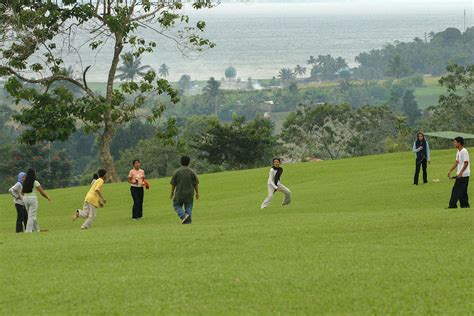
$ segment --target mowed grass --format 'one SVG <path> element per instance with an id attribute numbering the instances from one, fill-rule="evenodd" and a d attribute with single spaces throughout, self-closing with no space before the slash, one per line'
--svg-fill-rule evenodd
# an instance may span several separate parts
<path id="1" fill-rule="evenodd" d="M 466 315 L 474 313 L 473 258 L 473 209 L 446 210 L 452 183 L 445 177 L 455 155 L 452 151 L 433 151 L 428 176 L 441 182 L 412 186 L 414 160 L 412 152 L 315 163 L 284 165 L 283 182 L 293 191 L 293 204 L 285 207 L 280 205 L 282 196 L 278 193 L 269 209 L 260 210 L 259 206 L 266 193 L 267 169 L 201 175 L 202 199 L 195 204 L 194 225 L 181 225 L 170 204 L 168 179 L 151 180 L 152 189 L 145 196 L 144 221 L 131 222 L 131 198 L 127 184 L 107 184 L 104 189 L 109 205 L 100 211 L 92 230 L 80 231 L 80 222 L 72 222 L 71 217 L 74 209 L 81 206 L 86 187 L 48 191 L 53 201 L 40 200 L 39 224 L 49 232 L 34 234 L 14 234 L 15 213 L 10 197 L 0 195 L 0 246 L 1 262 L 0 315 L 40 314 L 117 314 L 130 315 L 163 314 L 439 314 Z"/>

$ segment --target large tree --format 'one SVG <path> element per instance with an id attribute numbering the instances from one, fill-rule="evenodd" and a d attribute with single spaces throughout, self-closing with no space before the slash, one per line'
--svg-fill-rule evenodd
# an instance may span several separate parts
<path id="1" fill-rule="evenodd" d="M 128 81 L 116 86 L 114 81 L 122 52 L 126 49 L 132 52 L 135 58 L 154 51 L 156 43 L 149 39 L 140 37 L 140 29 L 146 29 L 174 41 L 185 54 L 213 47 L 213 43 L 201 37 L 205 24 L 202 20 L 191 26 L 190 19 L 183 12 L 183 3 L 170 1 L 130 0 L 96 0 L 84 1 L 74 0 L 52 1 L 23 0 L 19 1 L 2 1 L 0 8 L 0 76 L 7 77 L 6 89 L 24 109 L 14 118 L 27 127 L 20 140 L 31 144 L 41 141 L 65 140 L 79 128 L 98 134 L 102 164 L 109 172 L 111 181 L 119 181 L 114 165 L 110 149 L 111 141 L 118 127 L 136 117 L 136 110 L 142 107 L 147 100 L 161 94 L 167 95 L 174 102 L 178 101 L 178 94 L 165 79 L 159 79 L 155 71 L 149 70 L 139 82 Z M 112 52 L 109 58 L 101 57 L 100 64 L 107 65 L 107 79 L 105 92 L 96 92 L 87 84 L 87 72 L 95 65 L 81 65 L 79 79 L 63 72 L 67 55 L 76 54 L 75 64 L 88 54 L 96 54 L 111 44 Z M 196 9 L 213 7 L 212 1 L 196 0 L 191 6 Z M 160 117 L 165 105 L 157 103 L 151 112 L 150 119 Z M 53 85 L 58 82 L 67 82 L 77 87 L 81 93 L 73 93 L 63 85 Z"/>
<path id="2" fill-rule="evenodd" d="M 450 130 L 467 133 L 474 133 L 474 65 L 467 66 L 451 65 L 447 68 L 448 74 L 440 79 L 440 84 L 447 88 L 447 93 L 439 97 L 439 104 L 435 107 L 428 108 L 430 114 L 425 124 L 425 128 L 436 131 Z"/>

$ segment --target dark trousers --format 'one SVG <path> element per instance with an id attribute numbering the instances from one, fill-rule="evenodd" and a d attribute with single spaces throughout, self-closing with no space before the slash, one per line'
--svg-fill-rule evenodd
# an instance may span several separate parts
<path id="1" fill-rule="evenodd" d="M 16 227 L 16 233 L 20 233 L 24 231 L 26 228 L 28 217 L 28 213 L 24 205 L 16 204 L 15 202 L 15 207 L 17 212 Z"/>
<path id="2" fill-rule="evenodd" d="M 427 177 L 427 161 L 428 160 L 424 159 L 420 161 L 418 160 L 416 160 L 416 166 L 414 178 L 414 184 L 418 185 L 418 183 L 419 176 L 420 172 L 421 167 L 423 171 L 423 183 L 427 183 L 428 182 Z"/>
<path id="3" fill-rule="evenodd" d="M 142 187 L 134 187 L 132 186 L 130 190 L 131 190 L 131 194 L 133 199 L 132 218 L 135 219 L 142 218 L 143 214 L 143 208 L 144 192 L 144 188 Z"/>
<path id="4" fill-rule="evenodd" d="M 449 204 L 449 208 L 457 208 L 457 203 L 459 199 L 461 209 L 462 208 L 468 208 L 470 207 L 468 199 L 468 191 L 469 177 L 463 177 L 459 178 L 456 178 L 455 183 L 452 189 L 452 192 Z"/>

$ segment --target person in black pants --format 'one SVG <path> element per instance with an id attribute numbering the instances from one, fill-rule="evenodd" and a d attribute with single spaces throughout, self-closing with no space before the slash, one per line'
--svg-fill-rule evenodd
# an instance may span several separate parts
<path id="1" fill-rule="evenodd" d="M 133 167 L 130 171 L 128 177 L 128 181 L 131 185 L 131 194 L 133 199 L 132 216 L 132 220 L 141 220 L 143 217 L 143 209 L 144 191 L 144 187 L 146 183 L 145 178 L 145 172 L 141 168 L 141 161 L 137 159 L 132 162 Z"/>
<path id="2" fill-rule="evenodd" d="M 416 166 L 414 178 L 414 185 L 418 185 L 420 170 L 421 168 L 423 171 L 423 183 L 428 183 L 427 174 L 427 165 L 430 161 L 430 150 L 429 145 L 425 138 L 424 134 L 420 132 L 417 134 L 417 138 L 413 145 L 413 151 L 416 155 Z"/>
<path id="3" fill-rule="evenodd" d="M 26 209 L 21 195 L 22 189 L 22 184 L 27 174 L 21 171 L 18 176 L 18 180 L 16 184 L 9 189 L 9 193 L 14 197 L 14 201 L 17 214 L 16 225 L 16 233 L 20 233 L 25 231 L 28 218 L 28 213 Z"/>
<path id="4" fill-rule="evenodd" d="M 457 208 L 457 204 L 458 200 L 461 208 L 470 208 L 468 197 L 468 188 L 470 173 L 470 161 L 469 154 L 466 148 L 464 148 L 464 139 L 461 137 L 455 137 L 453 144 L 457 151 L 456 156 L 456 160 L 454 164 L 451 168 L 448 174 L 448 177 L 451 178 L 451 173 L 457 168 L 457 173 L 455 179 L 455 183 L 453 187 L 449 204 L 449 208 Z"/>

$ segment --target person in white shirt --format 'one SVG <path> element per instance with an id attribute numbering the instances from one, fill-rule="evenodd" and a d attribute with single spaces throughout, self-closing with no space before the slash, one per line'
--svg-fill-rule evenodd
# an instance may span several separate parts
<path id="1" fill-rule="evenodd" d="M 271 169 L 270 169 L 268 181 L 267 180 L 268 195 L 265 199 L 261 205 L 261 209 L 267 208 L 272 200 L 274 194 L 278 191 L 282 192 L 285 196 L 282 205 L 286 205 L 290 204 L 291 200 L 291 191 L 281 183 L 280 179 L 283 172 L 283 168 L 281 168 L 281 158 L 273 158 L 273 165 Z"/>
<path id="2" fill-rule="evenodd" d="M 16 228 L 16 232 L 19 233 L 23 232 L 26 228 L 28 218 L 28 214 L 23 201 L 21 193 L 22 191 L 22 185 L 26 177 L 26 173 L 20 171 L 18 178 L 17 183 L 9 189 L 9 192 L 14 198 L 15 207 L 17 212 Z"/>
<path id="3" fill-rule="evenodd" d="M 464 148 L 464 139 L 461 137 L 456 137 L 453 142 L 454 147 L 457 149 L 456 157 L 456 161 L 449 171 L 448 176 L 450 179 L 452 173 L 455 169 L 457 170 L 455 179 L 455 183 L 452 189 L 452 192 L 448 208 L 457 208 L 457 203 L 459 199 L 460 208 L 468 208 L 470 207 L 468 199 L 468 188 L 470 173 L 470 163 L 469 154 L 466 148 Z"/>

